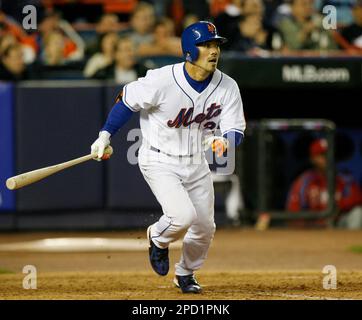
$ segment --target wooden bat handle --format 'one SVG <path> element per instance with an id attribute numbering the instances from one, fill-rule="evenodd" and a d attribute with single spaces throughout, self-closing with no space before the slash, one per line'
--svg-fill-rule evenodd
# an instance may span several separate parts
<path id="1" fill-rule="evenodd" d="M 46 167 L 31 171 L 15 176 L 11 177 L 7 179 L 6 184 L 7 188 L 11 190 L 15 190 L 43 179 L 47 177 L 60 171 L 76 165 L 87 161 L 97 157 L 97 153 L 89 154 L 72 160 L 51 166 Z M 108 159 L 113 152 L 112 146 L 108 146 L 105 150 L 104 159 Z"/>

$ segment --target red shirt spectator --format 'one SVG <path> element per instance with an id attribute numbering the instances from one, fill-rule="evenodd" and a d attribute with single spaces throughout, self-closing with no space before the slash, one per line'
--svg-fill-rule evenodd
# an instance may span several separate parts
<path id="1" fill-rule="evenodd" d="M 288 195 L 286 209 L 293 212 L 304 211 L 322 211 L 327 209 L 328 201 L 328 192 L 326 170 L 328 169 L 326 156 L 327 148 L 327 143 L 325 139 L 320 139 L 312 143 L 309 150 L 311 163 L 313 164 L 313 169 L 308 170 L 300 175 L 293 183 Z M 336 174 L 335 189 L 335 193 L 334 197 L 338 208 L 341 215 L 347 212 L 356 206 L 360 205 L 362 201 L 361 192 L 360 188 L 355 180 L 350 174 L 342 173 Z M 316 224 L 322 224 L 326 221 L 319 220 Z M 298 226 L 302 221 L 298 221 Z"/>

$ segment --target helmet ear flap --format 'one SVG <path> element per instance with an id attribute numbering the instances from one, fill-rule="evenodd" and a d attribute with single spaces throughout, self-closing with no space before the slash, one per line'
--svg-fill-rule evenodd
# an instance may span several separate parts
<path id="1" fill-rule="evenodd" d="M 186 56 L 185 57 L 186 61 L 192 62 L 196 60 L 197 60 L 199 53 L 198 49 L 196 46 L 193 48 L 191 48 L 191 50 L 186 52 Z"/>

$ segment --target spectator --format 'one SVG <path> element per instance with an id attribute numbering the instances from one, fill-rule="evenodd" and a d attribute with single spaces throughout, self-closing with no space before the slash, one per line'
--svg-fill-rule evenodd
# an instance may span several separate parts
<path id="1" fill-rule="evenodd" d="M 263 0 L 232 0 L 225 8 L 225 12 L 219 15 L 215 19 L 215 23 L 220 31 L 220 33 L 226 35 L 228 41 L 225 45 L 225 49 L 230 50 L 235 50 L 252 54 L 261 55 L 269 55 L 265 50 L 281 50 L 283 47 L 283 40 L 281 35 L 278 30 L 274 27 L 270 21 L 265 18 L 265 6 Z M 270 1 L 268 1 L 268 9 L 271 6 Z"/>
<path id="2" fill-rule="evenodd" d="M 232 42 L 234 42 L 235 37 L 238 33 L 238 25 L 240 17 L 242 13 L 242 4 L 243 0 L 234 0 L 230 3 L 225 6 L 225 11 L 215 17 L 214 22 L 217 28 L 218 32 L 228 39 L 228 42 L 224 44 L 224 49 L 229 49 Z"/>
<path id="3" fill-rule="evenodd" d="M 129 36 L 131 37 L 137 49 L 140 44 L 150 44 L 154 40 L 152 33 L 154 29 L 155 19 L 155 14 L 153 6 L 145 2 L 140 2 L 137 6 L 135 10 L 130 19 L 131 29 Z"/>
<path id="4" fill-rule="evenodd" d="M 146 56 L 166 55 L 177 56 L 182 56 L 181 42 L 180 38 L 174 36 L 174 26 L 172 20 L 164 18 L 155 24 L 155 28 L 153 34 L 153 41 L 150 43 L 143 43 L 138 46 L 137 55 L 141 57 Z"/>
<path id="5" fill-rule="evenodd" d="M 11 44 L 5 49 L 1 56 L 0 71 L 0 80 L 10 81 L 14 81 L 25 80 L 30 78 L 30 74 L 29 69 L 27 69 L 26 65 L 23 58 L 23 54 L 21 46 L 18 44 Z"/>
<path id="6" fill-rule="evenodd" d="M 99 36 L 101 36 L 109 32 L 118 32 L 119 28 L 119 19 L 117 15 L 108 13 L 110 14 L 106 14 L 102 15 L 99 21 L 96 26 L 96 31 Z"/>
<path id="7" fill-rule="evenodd" d="M 59 31 L 53 31 L 45 36 L 44 41 L 44 47 L 43 54 L 41 58 L 42 64 L 48 66 L 57 66 L 64 65 L 65 63 L 64 53 L 65 43 L 63 36 Z"/>
<path id="8" fill-rule="evenodd" d="M 103 38 L 105 34 L 110 33 L 114 33 L 118 32 L 120 28 L 119 25 L 119 19 L 117 15 L 116 14 L 112 14 L 108 13 L 110 14 L 105 14 L 101 16 L 101 17 L 96 25 L 95 32 L 96 30 L 96 35 L 94 41 L 91 41 L 87 46 L 86 53 L 88 57 L 93 55 L 102 50 L 101 47 L 101 43 Z"/>
<path id="9" fill-rule="evenodd" d="M 275 36 L 275 33 L 271 32 L 263 27 L 262 21 L 262 17 L 258 14 L 250 14 L 245 16 L 243 15 L 239 18 L 239 22 L 238 27 L 239 27 L 238 34 L 234 39 L 233 43 L 230 46 L 230 50 L 240 51 L 240 52 L 251 55 L 259 55 L 261 56 L 269 54 L 265 50 L 271 50 L 276 49 L 272 46 L 274 45 L 273 40 Z"/>
<path id="10" fill-rule="evenodd" d="M 84 76 L 87 78 L 92 77 L 97 71 L 106 67 L 114 62 L 116 47 L 119 37 L 117 33 L 114 32 L 110 32 L 103 35 L 101 42 L 101 51 L 96 53 L 88 60 L 84 70 Z"/>
<path id="11" fill-rule="evenodd" d="M 254 14 L 259 15 L 262 19 L 263 28 L 269 31 L 270 32 L 275 32 L 276 30 L 271 21 L 267 19 L 265 11 L 266 11 L 266 9 L 263 1 L 261 0 L 243 0 L 241 10 L 243 15 L 247 15 Z"/>
<path id="12" fill-rule="evenodd" d="M 84 42 L 80 36 L 76 32 L 70 24 L 66 21 L 61 19 L 59 14 L 55 12 L 48 12 L 40 23 L 39 27 L 39 31 L 32 35 L 34 48 L 36 51 L 38 56 L 41 56 L 44 49 L 44 40 L 47 36 L 49 34 L 55 31 L 61 33 L 64 39 L 64 58 L 69 61 L 78 61 L 83 59 L 84 55 L 84 50 L 85 46 Z"/>
<path id="13" fill-rule="evenodd" d="M 135 46 L 132 39 L 128 37 L 121 37 L 118 42 L 117 47 L 115 58 L 115 63 L 112 64 L 104 68 L 99 70 L 93 77 L 95 79 L 111 79 L 120 84 L 125 84 L 138 79 L 146 74 L 147 69 L 141 64 L 136 62 L 136 55 Z"/>
<path id="14" fill-rule="evenodd" d="M 16 39 L 13 35 L 9 34 L 7 34 L 0 37 L 0 57 L 5 50 L 7 48 L 11 45 L 17 44 L 18 43 Z"/>
<path id="15" fill-rule="evenodd" d="M 322 211 L 327 209 L 328 199 L 327 182 L 327 178 L 326 174 L 328 169 L 326 156 L 327 148 L 327 141 L 324 139 L 318 139 L 311 144 L 309 152 L 310 158 L 313 168 L 302 173 L 293 183 L 288 195 L 286 207 L 288 211 L 297 212 L 302 210 L 311 211 Z M 346 227 L 350 229 L 362 228 L 361 191 L 357 183 L 350 174 L 342 173 L 337 173 L 335 184 L 335 200 L 339 213 L 337 217 L 337 221 L 338 225 Z M 317 221 L 308 222 L 302 220 L 291 223 L 291 225 L 298 226 L 326 226 L 327 222 L 324 218 Z"/>
<path id="16" fill-rule="evenodd" d="M 322 26 L 322 17 L 315 11 L 313 0 L 291 0 L 291 15 L 281 18 L 278 27 L 282 34 L 286 45 L 291 50 L 328 50 L 337 49 L 337 46 L 329 30 L 324 30 Z"/>
<path id="17" fill-rule="evenodd" d="M 24 61 L 26 64 L 30 64 L 34 62 L 35 58 L 35 53 L 31 46 L 18 42 L 17 38 L 12 34 L 6 34 L 2 36 L 0 36 L 0 55 L 8 46 L 18 44 L 22 47 Z"/>
<path id="18" fill-rule="evenodd" d="M 20 43 L 24 54 L 25 63 L 30 64 L 35 61 L 36 54 L 34 49 L 32 45 L 32 41 L 30 37 L 25 33 L 21 27 L 16 21 L 5 15 L 5 13 L 0 10 L 0 39 L 3 46 L 7 46 L 7 44 L 11 42 L 13 44 Z"/>
<path id="19" fill-rule="evenodd" d="M 354 22 L 342 29 L 339 33 L 339 38 L 337 34 L 338 41 L 341 47 L 349 52 L 353 53 L 362 54 L 362 0 L 357 0 L 354 5 L 352 10 L 353 18 Z"/>

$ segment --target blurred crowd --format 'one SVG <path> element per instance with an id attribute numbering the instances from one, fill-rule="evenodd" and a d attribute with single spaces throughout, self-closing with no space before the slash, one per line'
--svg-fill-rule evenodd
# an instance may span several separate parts
<path id="1" fill-rule="evenodd" d="M 222 50 L 236 52 L 242 55 L 262 57 L 274 55 L 362 55 L 362 0 L 238 0 L 151 0 L 147 1 L 127 0 L 31 0 L 23 1 L 1 0 L 0 5 L 0 79 L 10 81 L 30 79 L 50 79 L 63 74 L 69 77 L 92 79 L 111 79 L 122 85 L 144 74 L 152 65 L 146 62 L 148 57 L 169 57 L 182 58 L 180 38 L 183 29 L 192 23 L 201 20 L 209 20 L 214 22 L 220 34 L 230 39 Z M 37 29 L 25 30 L 22 25 L 24 17 L 23 7 L 29 4 L 35 6 Z M 322 11 L 328 5 L 333 5 L 337 10 L 335 30 L 326 28 L 325 22 L 334 23 L 332 18 Z"/>

